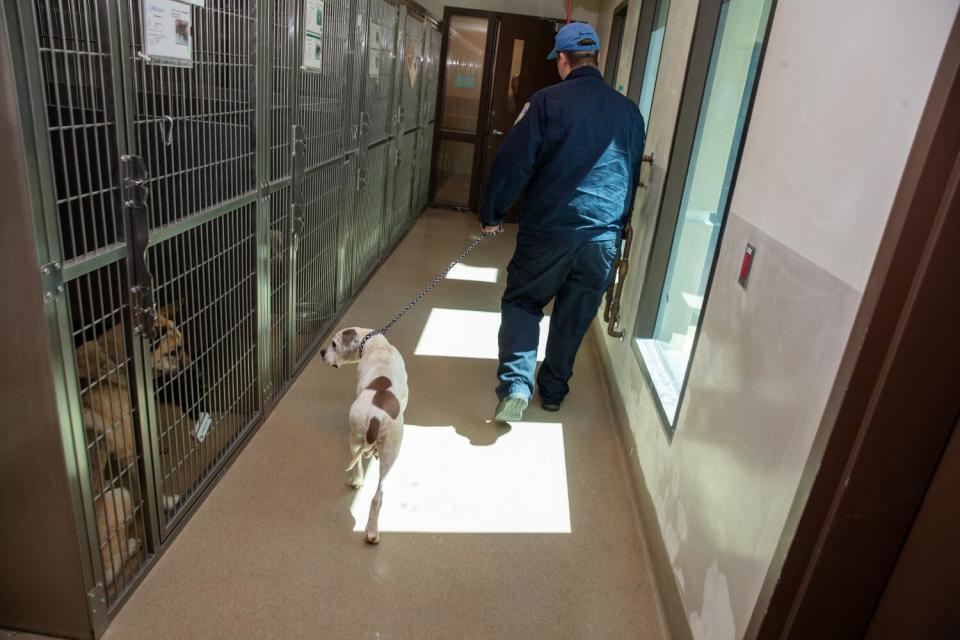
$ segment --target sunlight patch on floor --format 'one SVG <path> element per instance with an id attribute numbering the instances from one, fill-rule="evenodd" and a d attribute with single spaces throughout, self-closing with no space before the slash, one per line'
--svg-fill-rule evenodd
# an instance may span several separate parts
<path id="1" fill-rule="evenodd" d="M 400 455 L 386 481 L 379 523 L 381 532 L 514 533 L 571 533 L 571 526 L 562 427 L 560 423 L 536 423 L 518 422 L 492 446 L 474 446 L 451 427 L 426 427 L 406 425 Z M 379 462 L 370 459 L 366 483 L 353 500 L 351 512 L 355 519 L 355 531 L 363 531 L 379 473 Z"/>
<path id="2" fill-rule="evenodd" d="M 494 267 L 473 267 L 462 263 L 458 263 L 449 271 L 446 277 L 447 279 L 488 283 L 497 283 L 499 270 Z"/>
<path id="3" fill-rule="evenodd" d="M 500 323 L 500 313 L 455 309 L 436 308 L 432 309 L 415 350 L 416 356 L 435 356 L 498 360 L 498 335 Z M 541 322 L 537 360 L 542 361 L 544 357 L 549 327 L 549 317 L 545 316 Z"/>

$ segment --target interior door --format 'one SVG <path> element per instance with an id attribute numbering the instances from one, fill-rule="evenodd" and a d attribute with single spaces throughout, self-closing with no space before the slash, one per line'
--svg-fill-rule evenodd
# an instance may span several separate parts
<path id="1" fill-rule="evenodd" d="M 482 194 L 494 160 L 505 137 L 515 123 L 529 97 L 537 91 L 560 81 L 555 62 L 546 59 L 554 44 L 556 22 L 540 18 L 507 14 L 496 17 L 496 47 L 492 73 L 492 84 L 484 138 L 480 193 Z M 507 214 L 506 222 L 516 222 L 522 201 L 522 195 Z"/>
<path id="2" fill-rule="evenodd" d="M 488 12 L 468 12 L 451 14 L 449 9 L 445 16 L 445 26 L 439 121 L 435 143 L 434 182 L 434 198 L 438 205 L 465 210 L 475 207 L 477 195 L 477 176 L 483 135 L 485 97 L 489 87 L 488 62 L 495 21 Z"/>
<path id="3" fill-rule="evenodd" d="M 960 609 L 957 605 L 957 595 L 960 591 L 960 553 L 955 542 L 960 531 L 956 508 L 960 492 L 960 436 L 956 425 L 896 565 L 873 617 L 866 637 L 875 639 L 905 637 L 928 638 L 960 638 Z"/>
<path id="4" fill-rule="evenodd" d="M 623 3 L 615 10 L 612 21 L 606 58 L 604 68 L 604 78 L 609 84 L 622 92 L 622 85 L 618 87 L 616 80 L 617 70 L 619 66 L 620 56 L 623 40 L 627 9 L 627 3 Z"/>

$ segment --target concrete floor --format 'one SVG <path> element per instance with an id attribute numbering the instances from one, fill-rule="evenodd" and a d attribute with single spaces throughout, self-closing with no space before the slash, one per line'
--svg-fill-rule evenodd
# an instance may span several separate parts
<path id="1" fill-rule="evenodd" d="M 497 281 L 447 280 L 434 290 L 388 336 L 406 358 L 411 390 L 404 447 L 385 491 L 381 544 L 372 548 L 361 541 L 368 499 L 363 493 L 355 506 L 359 528 L 350 512 L 356 494 L 346 486 L 348 455 L 346 418 L 356 382 L 356 369 L 330 369 L 316 357 L 110 626 L 106 639 L 297 638 L 363 639 L 512 638 L 662 638 L 665 634 L 593 343 L 588 338 L 578 358 L 572 394 L 558 414 L 547 414 L 534 403 L 521 423 L 502 429 L 488 422 L 494 408 L 496 315 L 514 238 L 509 234 L 480 246 L 467 260 L 463 276 Z M 422 219 L 350 309 L 342 325 L 380 325 L 468 244 L 477 224 L 466 214 L 430 211 Z"/>

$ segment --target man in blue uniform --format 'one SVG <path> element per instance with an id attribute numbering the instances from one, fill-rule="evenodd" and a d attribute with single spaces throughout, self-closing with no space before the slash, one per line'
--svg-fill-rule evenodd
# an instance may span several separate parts
<path id="1" fill-rule="evenodd" d="M 494 417 L 499 421 L 519 421 L 533 394 L 540 321 L 545 307 L 554 301 L 545 358 L 536 381 L 544 410 L 557 411 L 569 390 L 575 356 L 612 276 L 612 268 L 624 225 L 631 212 L 645 138 L 643 119 L 637 105 L 607 85 L 597 67 L 599 39 L 591 25 L 571 22 L 558 32 L 549 60 L 556 59 L 562 81 L 533 95 L 502 145 L 491 170 L 481 211 L 483 231 L 495 231 L 522 190 L 526 188 L 516 249 L 508 268 L 499 335 L 498 406 Z"/>

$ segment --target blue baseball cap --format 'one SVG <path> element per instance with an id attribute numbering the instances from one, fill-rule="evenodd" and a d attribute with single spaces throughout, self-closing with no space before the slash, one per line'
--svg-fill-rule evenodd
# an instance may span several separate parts
<path id="1" fill-rule="evenodd" d="M 599 38 L 593 27 L 589 23 L 571 22 L 560 29 L 555 38 L 555 46 L 548 56 L 547 60 L 553 60 L 557 58 L 559 52 L 574 52 L 599 51 Z"/>

